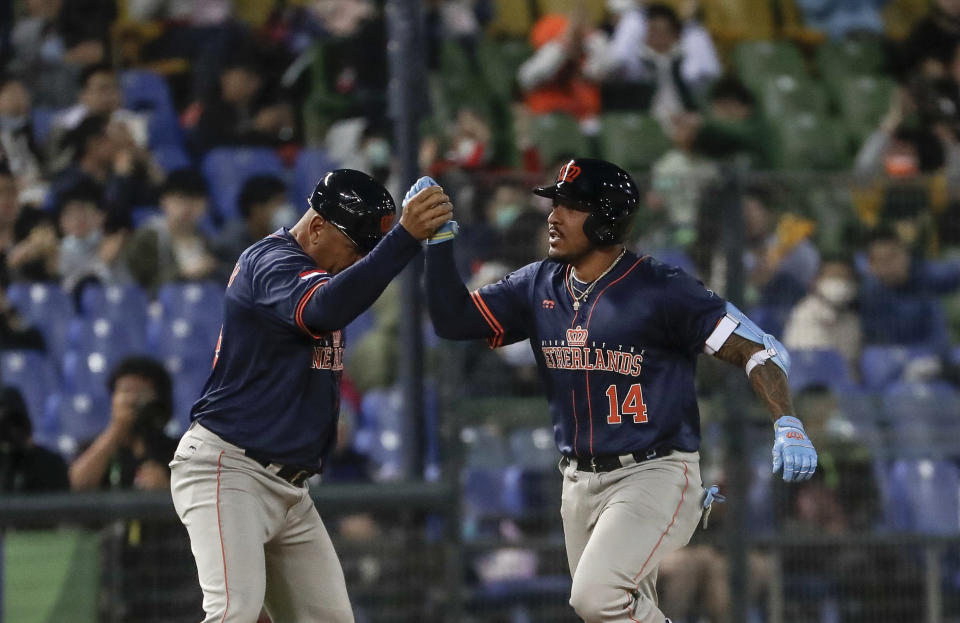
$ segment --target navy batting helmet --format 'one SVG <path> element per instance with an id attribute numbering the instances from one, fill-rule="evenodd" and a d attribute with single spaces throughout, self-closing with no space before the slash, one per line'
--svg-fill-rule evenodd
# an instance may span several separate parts
<path id="1" fill-rule="evenodd" d="M 396 208 L 394 201 L 387 190 L 373 178 L 362 172 L 350 169 L 339 169 L 327 173 L 319 182 L 308 200 L 311 207 L 326 220 L 338 228 L 364 253 L 370 252 L 389 230 L 392 226 L 395 218 Z"/>
<path id="2" fill-rule="evenodd" d="M 634 214 L 639 206 L 639 191 L 632 177 L 620 167 L 604 160 L 588 158 L 574 158 L 560 168 L 555 185 L 535 188 L 533 192 L 538 195 L 555 199 L 564 199 L 570 202 L 575 209 L 590 213 L 582 226 L 588 239 L 596 245 L 605 246 L 622 242 L 627 233 Z"/>

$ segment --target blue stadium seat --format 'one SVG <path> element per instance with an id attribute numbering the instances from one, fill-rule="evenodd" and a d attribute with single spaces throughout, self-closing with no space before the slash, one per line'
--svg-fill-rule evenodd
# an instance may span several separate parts
<path id="1" fill-rule="evenodd" d="M 78 391 L 52 394 L 47 403 L 47 412 L 50 419 L 57 422 L 60 432 L 56 445 L 62 453 L 68 456 L 73 455 L 77 450 L 78 445 L 93 439 L 109 425 L 111 414 L 109 397 L 105 391 Z"/>
<path id="2" fill-rule="evenodd" d="M 891 456 L 907 458 L 960 458 L 960 446 L 956 443 L 960 435 L 960 395 L 954 387 L 945 382 L 939 381 L 928 383 L 897 382 L 893 384 L 881 397 L 884 417 L 889 427 L 888 451 Z"/>
<path id="3" fill-rule="evenodd" d="M 212 281 L 203 282 L 188 282 L 168 283 L 161 287 L 158 293 L 158 298 L 161 308 L 161 317 L 168 318 L 183 318 L 193 323 L 202 325 L 207 331 L 211 330 L 218 333 L 222 320 L 224 289 L 224 284 Z"/>
<path id="4" fill-rule="evenodd" d="M 877 390 L 885 390 L 890 384 L 900 380 L 906 367 L 911 360 L 920 357 L 929 357 L 937 354 L 929 348 L 923 346 L 883 345 L 870 345 L 863 349 L 860 362 L 861 382 L 867 388 Z"/>
<path id="5" fill-rule="evenodd" d="M 200 396 L 202 389 L 208 378 L 210 363 L 207 364 L 207 369 L 195 369 L 183 368 L 180 359 L 164 359 L 164 365 L 172 377 L 174 390 L 173 403 L 173 421 L 176 425 L 176 430 L 167 429 L 168 434 L 182 434 L 190 424 L 190 411 L 192 406 Z"/>
<path id="6" fill-rule="evenodd" d="M 80 312 L 87 317 L 103 317 L 115 319 L 121 316 L 134 316 L 145 326 L 149 301 L 146 292 L 136 284 L 106 286 L 99 284 L 92 284 L 85 286 L 80 298 Z"/>
<path id="7" fill-rule="evenodd" d="M 361 404 L 360 425 L 357 431 L 356 446 L 358 451 L 366 454 L 370 462 L 375 480 L 393 480 L 407 476 L 408 470 L 405 459 L 407 432 L 403 419 L 402 397 L 399 388 L 372 389 L 364 394 Z"/>
<path id="8" fill-rule="evenodd" d="M 502 486 L 502 502 L 505 513 L 512 518 L 537 517 L 557 502 L 555 496 L 559 487 L 560 471 L 537 469 L 530 469 L 519 466 L 510 466 L 504 470 Z"/>
<path id="9" fill-rule="evenodd" d="M 28 350 L 2 350 L 0 354 L 0 378 L 3 384 L 16 387 L 21 393 L 27 406 L 29 416 L 33 425 L 35 440 L 42 445 L 49 446 L 57 440 L 56 420 L 50 421 L 46 416 L 46 400 L 60 385 L 55 365 L 44 352 Z"/>
<path id="10" fill-rule="evenodd" d="M 173 144 L 163 144 L 152 148 L 151 152 L 159 166 L 166 172 L 172 171 L 193 166 L 193 161 L 191 157 L 182 146 Z"/>
<path id="11" fill-rule="evenodd" d="M 824 386 L 836 390 L 844 389 L 853 384 L 845 358 L 838 351 L 831 349 L 796 349 L 790 351 L 791 364 L 789 377 L 791 389 L 795 394 L 811 386 Z"/>
<path id="12" fill-rule="evenodd" d="M 242 186 L 249 177 L 259 174 L 273 174 L 283 179 L 287 179 L 287 172 L 279 158 L 273 150 L 265 148 L 232 148 L 222 147 L 211 150 L 203 159 L 202 166 L 203 173 L 209 185 L 212 206 L 215 213 L 215 218 L 219 224 L 240 218 L 237 201 Z"/>
<path id="13" fill-rule="evenodd" d="M 113 351 L 91 351 L 69 350 L 63 356 L 61 372 L 62 390 L 71 393 L 78 393 L 87 392 L 94 393 L 101 392 L 106 393 L 109 376 L 113 368 L 120 360 L 120 354 Z"/>
<path id="14" fill-rule="evenodd" d="M 46 341 L 47 349 L 56 359 L 62 354 L 65 347 L 69 321 L 74 313 L 73 304 L 69 296 L 55 283 L 34 283 L 19 282 L 10 285 L 7 291 L 7 297 L 11 304 L 42 333 Z"/>
<path id="15" fill-rule="evenodd" d="M 143 316 L 138 318 L 134 313 L 127 317 L 120 315 L 112 317 L 76 317 L 70 320 L 67 342 L 67 349 L 78 352 L 104 352 L 110 361 L 118 361 L 127 356 L 146 352 L 146 335 Z"/>
<path id="16" fill-rule="evenodd" d="M 184 143 L 183 134 L 166 80 L 160 74 L 142 70 L 127 70 L 121 74 L 120 81 L 125 107 L 132 110 L 149 114 L 148 126 L 149 144 L 152 148 L 162 145 L 172 145 L 182 147 Z"/>
<path id="17" fill-rule="evenodd" d="M 289 199 L 292 206 L 299 212 L 306 204 L 307 199 L 312 193 L 317 183 L 324 174 L 337 168 L 338 164 L 329 158 L 324 150 L 317 148 L 304 148 L 299 153 L 293 167 L 293 178 L 289 190 Z"/>
<path id="18" fill-rule="evenodd" d="M 186 317 L 178 317 L 168 318 L 164 317 L 150 321 L 148 331 L 150 351 L 163 362 L 172 375 L 189 374 L 206 379 L 213 362 L 220 330 L 216 327 L 193 321 Z"/>
<path id="19" fill-rule="evenodd" d="M 885 511 L 886 528 L 896 531 L 912 531 L 943 535 L 960 533 L 960 470 L 955 463 L 947 461 L 936 461 L 921 459 L 904 459 L 888 462 L 877 462 L 875 470 Z"/>
<path id="20" fill-rule="evenodd" d="M 31 112 L 32 130 L 34 140 L 38 146 L 42 146 L 46 143 L 52 128 L 54 118 L 62 111 L 58 109 L 47 107 L 34 107 Z"/>

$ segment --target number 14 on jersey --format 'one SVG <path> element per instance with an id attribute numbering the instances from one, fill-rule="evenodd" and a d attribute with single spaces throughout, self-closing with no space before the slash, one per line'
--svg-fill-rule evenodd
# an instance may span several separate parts
<path id="1" fill-rule="evenodd" d="M 621 424 L 623 415 L 633 416 L 633 422 L 637 424 L 645 423 L 648 421 L 647 414 L 647 408 L 643 400 L 641 385 L 638 383 L 632 385 L 623 400 L 622 407 L 619 399 L 617 386 L 614 384 L 610 385 L 606 391 L 608 399 L 609 407 L 608 424 Z"/>

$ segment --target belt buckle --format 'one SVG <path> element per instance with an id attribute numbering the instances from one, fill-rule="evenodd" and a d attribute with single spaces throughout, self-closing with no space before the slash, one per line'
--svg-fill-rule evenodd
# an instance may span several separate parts
<path id="1" fill-rule="evenodd" d="M 658 454 L 657 449 L 651 449 L 647 451 L 645 456 L 645 460 L 650 460 L 654 458 L 656 458 L 657 454 Z"/>
<path id="2" fill-rule="evenodd" d="M 592 456 L 590 460 L 590 466 L 592 470 L 595 474 L 599 472 L 599 467 L 597 463 L 597 459 L 596 456 Z"/>

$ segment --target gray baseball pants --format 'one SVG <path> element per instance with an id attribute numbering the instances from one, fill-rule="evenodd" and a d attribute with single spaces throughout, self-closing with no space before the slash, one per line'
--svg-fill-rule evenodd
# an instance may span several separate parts
<path id="1" fill-rule="evenodd" d="M 274 623 L 350 623 L 354 620 L 347 593 L 343 572 L 329 536 L 309 495 L 308 484 L 295 486 L 281 479 L 245 454 L 243 449 L 227 442 L 197 423 L 183 435 L 171 464 L 171 490 L 176 511 L 188 531 L 203 593 L 204 623 L 255 623 L 264 605 Z"/>
<path id="2" fill-rule="evenodd" d="M 674 452 L 668 456 L 630 465 L 605 473 L 578 470 L 575 459 L 562 467 L 563 481 L 561 509 L 568 560 L 573 580 L 570 603 L 579 616 L 588 623 L 611 622 L 664 623 L 665 616 L 658 607 L 656 584 L 658 565 L 666 555 L 686 545 L 693 534 L 701 517 L 704 494 L 701 481 L 698 453 Z"/>

